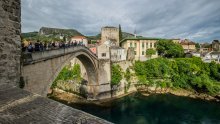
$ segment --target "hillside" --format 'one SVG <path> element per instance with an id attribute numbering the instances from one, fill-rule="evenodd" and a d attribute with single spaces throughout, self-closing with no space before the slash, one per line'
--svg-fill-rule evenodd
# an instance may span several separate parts
<path id="1" fill-rule="evenodd" d="M 101 34 L 100 33 L 95 36 L 86 36 L 91 40 L 96 40 L 101 39 Z M 127 37 L 133 37 L 134 35 L 130 33 L 124 32 L 122 32 L 122 35 L 123 39 Z"/>
<path id="2" fill-rule="evenodd" d="M 122 39 L 129 37 L 133 37 L 135 35 L 130 33 L 124 32 L 122 32 Z"/>
<path id="3" fill-rule="evenodd" d="M 22 38 L 29 38 L 34 37 L 38 35 L 38 32 L 29 32 L 27 33 L 23 33 L 21 34 Z"/>
<path id="4" fill-rule="evenodd" d="M 67 36 L 79 36 L 77 35 L 83 36 L 81 33 L 74 29 L 62 29 L 56 28 L 42 27 L 41 29 L 40 27 L 39 34 L 40 35 L 60 35 L 61 34 Z"/>
<path id="5" fill-rule="evenodd" d="M 55 40 L 57 41 L 61 40 L 60 38 L 61 34 L 62 36 L 66 36 L 66 38 L 69 38 L 73 36 L 84 36 L 81 33 L 74 29 L 63 29 L 55 28 L 43 27 L 41 28 L 40 28 L 39 32 L 32 32 L 22 33 L 21 35 L 23 39 L 26 39 L 35 41 L 39 40 L 42 41 L 47 42 Z"/>

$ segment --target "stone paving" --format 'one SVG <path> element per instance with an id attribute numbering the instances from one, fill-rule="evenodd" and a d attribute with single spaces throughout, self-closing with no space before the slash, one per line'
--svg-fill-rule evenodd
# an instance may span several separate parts
<path id="1" fill-rule="evenodd" d="M 33 94 L 29 92 L 7 84 L 0 84 L 0 124 L 14 124 L 27 124 L 31 123 L 42 124 L 58 124 L 62 123 L 69 124 L 69 123 L 74 124 L 109 124 L 111 123 L 104 120 L 76 109 L 67 106 L 52 100 L 40 96 L 36 94 Z"/>

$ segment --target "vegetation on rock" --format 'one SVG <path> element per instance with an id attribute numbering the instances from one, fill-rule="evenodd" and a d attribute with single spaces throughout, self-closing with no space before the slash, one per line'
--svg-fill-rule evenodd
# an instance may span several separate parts
<path id="1" fill-rule="evenodd" d="M 121 67 L 120 66 L 116 64 L 115 66 L 114 63 L 111 67 L 111 85 L 118 85 L 122 79 L 123 78 L 122 75 L 123 77 L 122 72 L 123 74 Z"/>
<path id="2" fill-rule="evenodd" d="M 81 83 L 82 79 L 81 74 L 80 66 L 79 64 L 75 64 L 73 67 L 67 66 L 64 67 L 55 80 L 52 85 L 53 89 L 54 88 L 56 87 L 58 82 L 61 81 L 67 81 L 72 80 L 77 83 Z"/>
<path id="3" fill-rule="evenodd" d="M 195 58 L 184 58 L 168 59 L 162 58 L 152 59 L 144 62 L 136 61 L 134 65 L 134 69 L 136 74 L 137 75 L 139 80 L 139 84 L 149 85 L 153 86 L 168 87 L 181 88 L 195 91 L 199 93 L 207 93 L 213 95 L 219 94 L 220 92 L 220 65 L 213 62 L 211 63 L 205 63 L 199 58 L 193 57 Z"/>

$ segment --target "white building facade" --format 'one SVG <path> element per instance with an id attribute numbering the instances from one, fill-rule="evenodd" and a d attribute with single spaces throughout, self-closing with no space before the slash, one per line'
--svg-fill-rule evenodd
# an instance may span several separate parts
<path id="1" fill-rule="evenodd" d="M 156 44 L 159 39 L 155 38 L 151 38 L 139 37 L 133 37 L 131 38 L 127 38 L 121 41 L 121 46 L 127 50 L 129 49 L 127 48 L 132 48 L 134 49 L 135 59 L 136 60 L 145 61 L 151 58 L 157 58 L 158 56 L 156 49 Z M 156 51 L 155 54 L 150 57 L 148 57 L 146 56 L 146 52 L 148 49 L 152 49 Z"/>
<path id="2" fill-rule="evenodd" d="M 119 47 L 111 47 L 110 49 L 111 53 L 110 51 L 111 59 L 111 61 L 114 62 L 126 61 L 127 55 L 127 50 L 123 48 Z"/>

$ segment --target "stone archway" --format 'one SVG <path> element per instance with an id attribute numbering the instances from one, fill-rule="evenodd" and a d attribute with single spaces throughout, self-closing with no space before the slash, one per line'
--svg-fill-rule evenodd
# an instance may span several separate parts
<path id="1" fill-rule="evenodd" d="M 96 66 L 96 64 L 87 54 L 83 53 L 79 52 L 81 53 L 77 53 L 73 55 L 73 56 L 66 60 L 66 62 L 62 64 L 55 74 L 54 75 L 52 79 L 52 80 L 48 81 L 50 82 L 48 89 L 47 87 L 47 91 L 48 91 L 52 84 L 55 80 L 56 78 L 65 66 L 69 64 L 74 58 L 77 58 L 82 64 L 85 69 L 87 77 L 87 82 L 88 82 L 86 86 L 87 87 L 88 97 L 93 99 L 99 92 L 97 87 L 99 86 L 98 79 L 98 70 Z"/>
<path id="2" fill-rule="evenodd" d="M 99 84 L 98 81 L 98 60 L 96 60 L 92 54 L 84 48 L 80 48 L 80 49 L 81 50 L 77 49 L 71 53 L 65 54 L 64 55 L 60 49 L 60 53 L 59 56 L 52 54 L 55 53 L 59 53 L 59 50 L 55 51 L 48 51 L 44 53 L 37 53 L 36 55 L 32 55 L 33 58 L 37 58 L 38 60 L 29 64 L 23 66 L 22 73 L 25 83 L 25 89 L 26 89 L 32 92 L 45 96 L 47 95 L 49 89 L 56 78 L 65 65 L 70 62 L 73 58 L 77 58 L 81 61 L 85 68 L 88 76 L 88 92 L 94 96 L 98 93 L 98 88 L 97 88 Z M 47 59 L 43 57 L 45 57 L 46 55 Z"/>

